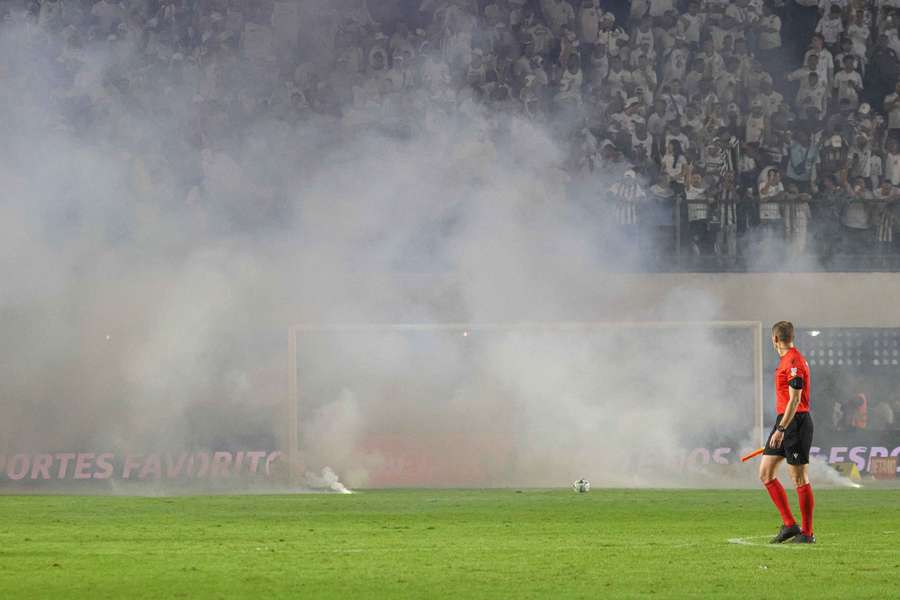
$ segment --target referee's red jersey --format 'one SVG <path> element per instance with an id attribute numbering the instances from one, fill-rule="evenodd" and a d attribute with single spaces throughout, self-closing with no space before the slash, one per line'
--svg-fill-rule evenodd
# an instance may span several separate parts
<path id="1" fill-rule="evenodd" d="M 810 375 L 809 366 L 806 360 L 796 348 L 791 348 L 781 359 L 775 373 L 774 379 L 776 395 L 776 414 L 783 414 L 789 401 L 789 381 L 799 376 L 803 381 L 803 387 L 801 391 L 801 399 L 796 412 L 809 412 L 810 384 Z"/>

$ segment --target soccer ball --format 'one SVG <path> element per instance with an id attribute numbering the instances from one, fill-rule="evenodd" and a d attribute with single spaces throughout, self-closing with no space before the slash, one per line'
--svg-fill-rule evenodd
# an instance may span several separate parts
<path id="1" fill-rule="evenodd" d="M 590 482 L 585 479 L 580 479 L 572 483 L 573 490 L 580 493 L 587 493 L 590 489 Z"/>

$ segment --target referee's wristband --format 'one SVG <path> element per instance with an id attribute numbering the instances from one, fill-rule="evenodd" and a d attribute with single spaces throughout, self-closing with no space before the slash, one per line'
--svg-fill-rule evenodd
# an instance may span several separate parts
<path id="1" fill-rule="evenodd" d="M 776 428 L 777 431 L 780 432 L 784 433 L 786 430 L 784 426 L 778 425 Z"/>

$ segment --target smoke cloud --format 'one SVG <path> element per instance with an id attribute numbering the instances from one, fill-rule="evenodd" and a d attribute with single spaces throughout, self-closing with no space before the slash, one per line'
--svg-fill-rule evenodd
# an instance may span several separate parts
<path id="1" fill-rule="evenodd" d="M 573 183 L 565 165 L 567 151 L 553 131 L 560 123 L 536 124 L 465 99 L 447 112 L 425 97 L 396 98 L 396 106 L 353 105 L 342 117 L 312 113 L 288 123 L 276 108 L 253 112 L 265 74 L 235 68 L 225 76 L 172 57 L 145 73 L 127 38 L 109 46 L 11 21 L 0 34 L 0 123 L 4 142 L 0 148 L 0 239 L 3 285 L 0 289 L 0 453 L 117 449 L 145 453 L 173 448 L 191 451 L 283 446 L 287 387 L 286 330 L 291 324 L 448 323 L 527 323 L 605 320 L 605 302 L 629 293 L 603 274 L 635 267 L 652 254 L 604 225 L 616 172 Z M 563 485 L 582 476 L 599 485 L 661 485 L 679 481 L 670 459 L 717 436 L 743 441 L 752 425 L 752 348 L 747 334 L 701 328 L 651 331 L 473 327 L 470 336 L 456 330 L 297 334 L 301 380 L 300 447 L 304 466 L 323 487 L 376 485 L 388 478 L 431 485 Z M 715 320 L 718 301 L 687 290 L 658 300 L 654 313 L 660 320 Z M 208 88 L 218 86 L 230 100 L 225 106 Z M 63 86 L 58 79 L 74 71 L 79 79 Z M 731 382 L 734 393 L 723 399 L 721 382 Z M 314 42 L 306 51 L 316 61 Z"/>

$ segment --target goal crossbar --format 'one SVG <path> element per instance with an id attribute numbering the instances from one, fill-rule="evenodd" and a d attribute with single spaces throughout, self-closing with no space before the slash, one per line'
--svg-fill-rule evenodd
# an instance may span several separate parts
<path id="1" fill-rule="evenodd" d="M 396 331 L 457 330 L 521 330 L 525 329 L 562 330 L 629 328 L 685 328 L 695 326 L 717 328 L 761 328 L 761 322 L 754 321 L 597 321 L 595 322 L 526 322 L 504 323 L 419 323 L 351 324 L 297 324 L 290 328 L 291 334 L 310 332 Z"/>

